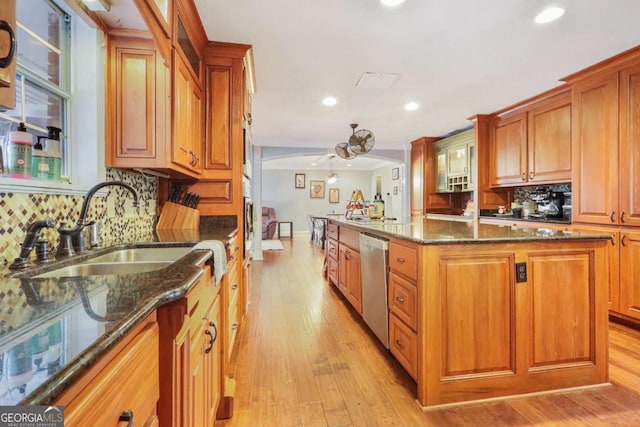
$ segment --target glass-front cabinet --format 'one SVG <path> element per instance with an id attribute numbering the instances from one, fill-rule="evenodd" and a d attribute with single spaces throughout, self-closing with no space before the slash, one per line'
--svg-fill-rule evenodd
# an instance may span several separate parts
<path id="1" fill-rule="evenodd" d="M 474 130 L 470 129 L 439 141 L 435 144 L 436 156 L 436 192 L 465 192 L 473 190 L 473 175 L 472 171 L 474 140 Z"/>

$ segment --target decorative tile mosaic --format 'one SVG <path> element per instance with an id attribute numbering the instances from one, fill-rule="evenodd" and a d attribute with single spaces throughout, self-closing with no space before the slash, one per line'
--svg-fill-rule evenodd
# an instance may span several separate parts
<path id="1" fill-rule="evenodd" d="M 536 188 L 540 187 L 549 189 L 549 191 L 558 192 L 571 192 L 571 184 L 555 184 L 557 185 L 543 186 L 517 187 L 514 191 L 514 202 L 522 203 L 526 201 L 530 200 L 530 195 L 535 192 Z"/>
<path id="2" fill-rule="evenodd" d="M 132 206 L 132 196 L 125 188 L 113 186 L 105 188 L 108 192 L 107 197 L 94 197 L 90 206 L 88 218 L 98 221 L 101 241 L 106 245 L 118 243 L 127 243 L 148 239 L 152 236 L 157 214 L 156 204 L 158 189 L 158 178 L 150 178 L 134 173 L 108 168 L 106 181 L 122 181 L 131 185 L 138 191 L 140 204 L 137 208 Z M 73 225 L 77 221 L 83 201 L 83 196 L 39 194 L 26 194 L 0 193 L 0 263 L 7 264 L 20 254 L 20 244 L 24 239 L 26 229 L 32 221 L 49 217 L 57 221 L 56 228 L 63 223 Z M 40 237 L 50 240 L 52 251 L 58 246 L 58 232 L 54 229 L 44 229 Z"/>

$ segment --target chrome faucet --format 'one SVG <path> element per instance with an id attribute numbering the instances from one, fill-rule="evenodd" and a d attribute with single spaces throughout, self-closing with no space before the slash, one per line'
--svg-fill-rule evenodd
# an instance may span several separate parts
<path id="1" fill-rule="evenodd" d="M 82 205 L 78 222 L 74 227 L 65 227 L 63 224 L 58 230 L 60 237 L 60 244 L 56 253 L 57 258 L 71 256 L 78 252 L 84 251 L 86 247 L 83 234 L 84 227 L 91 225 L 93 221 L 87 223 L 87 218 L 91 200 L 97 191 L 104 187 L 111 186 L 120 186 L 130 191 L 134 195 L 133 206 L 135 207 L 139 206 L 139 199 L 137 191 L 133 187 L 126 183 L 119 181 L 106 181 L 98 184 L 91 188 L 86 194 Z"/>
<path id="2" fill-rule="evenodd" d="M 28 259 L 31 252 L 35 246 L 41 229 L 46 228 L 55 227 L 56 221 L 52 218 L 45 218 L 47 219 L 38 220 L 33 222 L 28 226 L 25 239 L 21 245 L 22 248 L 19 256 L 12 263 L 9 268 L 13 270 L 25 268 L 29 266 Z"/>

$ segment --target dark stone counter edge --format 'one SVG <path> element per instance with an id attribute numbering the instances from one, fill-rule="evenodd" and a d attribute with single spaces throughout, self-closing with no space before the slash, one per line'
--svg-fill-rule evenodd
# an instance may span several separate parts
<path id="1" fill-rule="evenodd" d="M 183 297 L 199 280 L 204 273 L 196 265 L 206 262 L 212 256 L 212 252 L 208 250 L 198 250 L 182 258 L 186 262 L 191 263 L 192 271 L 181 280 L 181 284 L 156 295 L 139 304 L 139 308 L 133 312 L 111 330 L 74 358 L 71 362 L 29 394 L 27 398 L 21 401 L 18 405 L 53 405 L 66 389 L 78 381 L 129 332 L 160 306 Z M 146 243 L 126 245 L 117 245 L 116 248 L 149 247 L 193 246 L 198 242 L 176 242 L 172 243 Z M 227 239 L 223 240 L 226 246 L 229 240 L 237 233 L 234 231 L 228 235 Z M 111 246 L 108 251 L 114 250 Z"/>
<path id="2" fill-rule="evenodd" d="M 559 236 L 542 236 L 498 237 L 461 238 L 449 239 L 442 238 L 436 239 L 423 239 L 378 228 L 371 227 L 351 221 L 330 218 L 330 220 L 339 224 L 360 230 L 366 233 L 374 234 L 413 242 L 426 245 L 475 244 L 508 243 L 516 243 L 542 241 L 563 241 L 586 240 L 611 240 L 612 236 L 608 235 L 590 234 L 570 234 Z M 483 224 L 482 227 L 501 226 L 489 224 Z M 388 226 L 393 226 L 393 224 L 388 224 Z M 433 220 L 437 222 L 442 220 Z M 409 224 L 399 226 L 408 226 Z"/>

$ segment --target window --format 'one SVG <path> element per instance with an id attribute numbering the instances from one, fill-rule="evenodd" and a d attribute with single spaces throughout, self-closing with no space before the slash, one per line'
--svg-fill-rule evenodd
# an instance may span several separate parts
<path id="1" fill-rule="evenodd" d="M 59 5 L 66 6 L 62 1 L 58 4 L 48 0 L 16 0 L 18 46 L 16 80 L 16 109 L 0 113 L 0 122 L 12 122 L 11 130 L 15 130 L 20 122 L 24 122 L 36 141 L 38 136 L 47 136 L 47 125 L 62 129 L 61 142 L 63 183 L 5 178 L 0 178 L 0 190 L 39 192 L 43 189 L 47 192 L 81 192 L 104 177 L 103 153 L 104 141 L 100 134 L 103 127 L 103 116 L 104 106 L 101 102 L 104 91 L 104 72 L 102 68 L 104 59 L 103 34 L 97 30 L 88 26 L 82 19 L 65 11 Z"/>
<path id="2" fill-rule="evenodd" d="M 3 119 L 8 119 L 14 122 L 14 130 L 19 122 L 24 122 L 36 141 L 37 136 L 47 136 L 47 126 L 54 126 L 61 129 L 63 136 L 67 134 L 67 115 L 70 100 L 69 85 L 69 56 L 70 16 L 52 3 L 45 0 L 21 0 L 16 2 L 17 11 L 18 45 L 16 84 L 16 109 L 5 112 Z M 61 138 L 61 144 L 63 157 L 62 166 L 63 175 L 68 179 L 69 175 L 69 166 L 66 143 L 66 138 Z"/>

